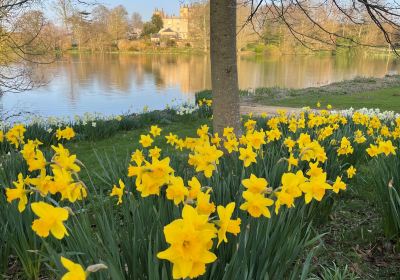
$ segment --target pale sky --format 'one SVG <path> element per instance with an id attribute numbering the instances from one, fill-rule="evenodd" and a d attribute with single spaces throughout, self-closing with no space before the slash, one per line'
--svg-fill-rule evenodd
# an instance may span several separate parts
<path id="1" fill-rule="evenodd" d="M 166 13 L 171 14 L 179 14 L 179 9 L 180 3 L 184 1 L 176 0 L 98 0 L 98 2 L 102 3 L 106 6 L 110 8 L 121 4 L 121 5 L 125 6 L 129 13 L 136 12 L 140 13 L 145 21 L 146 20 L 150 19 L 151 15 L 155 8 L 159 8 L 159 9 L 163 8 Z"/>

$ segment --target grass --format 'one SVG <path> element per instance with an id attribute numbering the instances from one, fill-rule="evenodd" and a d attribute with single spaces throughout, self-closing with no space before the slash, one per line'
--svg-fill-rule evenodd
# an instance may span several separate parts
<path id="1" fill-rule="evenodd" d="M 385 238 L 378 212 L 379 210 L 373 197 L 372 185 L 368 184 L 369 180 L 368 169 L 365 168 L 361 171 L 363 175 L 357 181 L 354 186 L 349 186 L 348 190 L 342 194 L 342 198 L 337 201 L 331 216 L 330 222 L 322 226 L 318 231 L 328 233 L 323 237 L 324 244 L 324 248 L 320 255 L 315 261 L 319 264 L 325 266 L 331 266 L 333 261 L 339 267 L 344 267 L 347 265 L 349 270 L 358 276 L 365 279 L 399 279 L 398 273 L 400 270 L 400 254 L 399 245 L 393 241 L 389 241 Z"/>
<path id="2" fill-rule="evenodd" d="M 335 108 L 340 109 L 344 109 L 352 107 L 357 109 L 365 107 L 368 108 L 378 108 L 382 110 L 387 110 L 400 112 L 400 87 L 394 87 L 392 88 L 387 88 L 378 90 L 368 91 L 361 93 L 349 93 L 351 94 L 333 93 L 327 94 L 322 91 L 310 91 L 309 93 L 295 94 L 282 98 L 267 98 L 264 96 L 258 96 L 253 99 L 257 103 L 265 105 L 285 106 L 290 107 L 303 107 L 307 106 L 315 108 L 318 101 L 325 105 L 330 104 Z"/>
<path id="3" fill-rule="evenodd" d="M 97 172 L 101 171 L 101 167 L 97 158 L 96 154 L 112 156 L 120 158 L 124 158 L 128 156 L 139 147 L 138 141 L 141 134 L 148 134 L 148 129 L 137 129 L 127 132 L 119 132 L 115 135 L 109 138 L 97 141 L 85 141 L 73 142 L 66 145 L 70 150 L 72 152 L 79 155 L 79 159 L 83 162 L 88 169 Z M 174 123 L 166 125 L 159 125 L 163 130 L 164 135 L 172 132 L 180 137 L 191 136 L 196 136 L 196 130 L 200 125 L 205 124 L 210 125 L 210 120 L 206 119 L 197 119 L 195 120 L 190 120 L 180 123 Z M 154 144 L 163 150 L 171 149 L 171 147 L 165 145 L 165 141 L 158 139 Z"/>
<path id="4" fill-rule="evenodd" d="M 265 105 L 293 107 L 301 108 L 307 106 L 314 108 L 319 101 L 325 106 L 330 103 L 335 109 L 346 109 L 352 107 L 357 109 L 365 107 L 368 108 L 378 108 L 382 110 L 388 110 L 400 112 L 400 76 L 387 76 L 383 78 L 357 78 L 350 80 L 334 83 L 320 87 L 314 87 L 302 89 L 268 88 L 259 88 L 252 92 L 241 92 L 242 98 L 244 102 L 260 105 Z"/>

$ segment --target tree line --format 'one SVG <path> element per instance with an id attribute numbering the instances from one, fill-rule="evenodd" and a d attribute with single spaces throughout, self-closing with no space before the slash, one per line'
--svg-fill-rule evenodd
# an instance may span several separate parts
<path id="1" fill-rule="evenodd" d="M 266 4 L 259 8 L 249 22 L 252 6 L 246 4 L 250 1 L 244 0 L 236 4 L 237 49 L 243 51 L 248 50 L 258 52 L 273 51 L 287 54 L 312 50 L 336 50 L 341 47 L 370 46 L 389 47 L 384 35 L 367 13 L 359 13 L 356 20 L 351 20 L 338 9 L 333 11 L 328 4 L 314 7 L 308 15 L 303 12 L 305 4 L 288 6 L 285 19 L 273 12 L 273 4 Z M 143 48 L 151 46 L 149 36 L 156 33 L 164 26 L 161 17 L 154 14 L 149 21 L 144 22 L 141 15 L 137 12 L 129 14 L 126 8 L 121 5 L 111 8 L 101 5 L 74 5 L 73 0 L 55 0 L 51 6 L 57 18 L 50 20 L 39 10 L 29 10 L 19 15 L 20 22 L 33 22 L 33 29 L 40 24 L 42 39 L 42 43 L 34 45 L 55 50 L 77 49 L 103 52 L 123 48 L 127 41 L 139 40 Z M 189 28 L 187 44 L 197 49 L 210 50 L 210 1 L 196 1 L 191 3 L 189 13 Z M 391 33 L 392 40 L 397 44 L 398 34 Z M 329 33 L 319 27 L 317 23 L 323 23 L 325 29 L 330 29 Z"/>

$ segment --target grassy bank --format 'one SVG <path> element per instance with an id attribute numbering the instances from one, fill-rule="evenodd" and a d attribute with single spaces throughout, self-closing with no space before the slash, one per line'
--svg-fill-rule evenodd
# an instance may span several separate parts
<path id="1" fill-rule="evenodd" d="M 330 84 L 325 86 L 300 89 L 272 88 L 258 88 L 253 91 L 241 90 L 240 93 L 242 103 L 246 104 L 272 106 L 279 106 L 299 108 L 308 106 L 312 108 L 317 108 L 317 103 L 319 102 L 325 105 L 330 104 L 336 109 L 347 109 L 351 107 L 356 109 L 363 108 L 378 108 L 382 110 L 386 110 L 400 112 L 400 76 L 387 76 L 383 78 L 359 78 Z M 211 98 L 212 93 L 209 89 L 197 93 L 197 98 Z"/>
<path id="2" fill-rule="evenodd" d="M 329 104 L 338 109 L 355 108 L 378 108 L 382 110 L 390 110 L 400 112 L 400 76 L 388 76 L 383 78 L 358 78 L 351 80 L 335 83 L 320 87 L 314 87 L 303 89 L 262 88 L 257 89 L 253 92 L 242 93 L 242 98 L 244 102 L 257 103 L 255 104 L 293 107 L 302 107 L 309 106 L 316 109 L 316 103 Z"/>

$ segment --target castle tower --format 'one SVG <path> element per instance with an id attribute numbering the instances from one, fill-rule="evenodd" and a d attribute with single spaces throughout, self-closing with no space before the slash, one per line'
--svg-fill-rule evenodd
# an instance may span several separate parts
<path id="1" fill-rule="evenodd" d="M 156 8 L 153 13 L 153 15 L 157 15 L 161 17 L 162 18 L 166 17 L 165 16 L 165 14 L 162 8 L 160 11 L 158 8 Z"/>
<path id="2" fill-rule="evenodd" d="M 180 7 L 180 18 L 184 19 L 188 19 L 189 17 L 189 7 L 186 5 L 184 5 Z"/>

